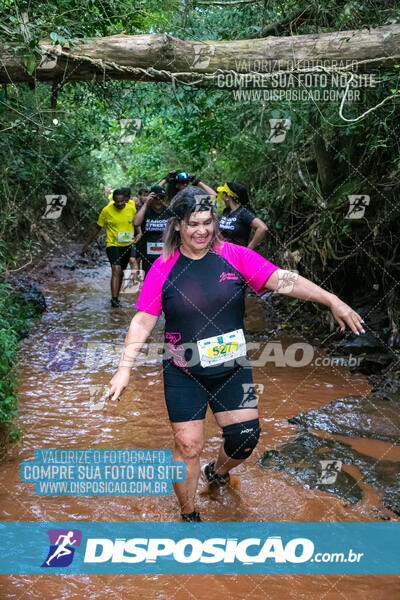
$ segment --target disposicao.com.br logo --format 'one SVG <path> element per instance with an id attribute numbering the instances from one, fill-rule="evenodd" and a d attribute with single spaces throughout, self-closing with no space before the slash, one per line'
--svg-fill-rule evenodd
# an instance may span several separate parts
<path id="1" fill-rule="evenodd" d="M 308 561 L 315 562 L 358 562 L 364 553 L 355 553 L 350 549 L 348 553 L 314 553 L 314 543 L 309 538 L 293 538 L 284 545 L 281 536 L 270 536 L 266 539 L 258 538 L 246 538 L 241 540 L 226 538 L 210 538 L 202 540 L 193 537 L 183 538 L 178 541 L 168 538 L 121 538 L 112 540 L 108 538 L 92 538 L 87 540 L 84 563 L 105 563 L 110 561 L 114 563 L 154 563 L 160 559 L 169 559 L 181 564 L 200 563 L 208 564 L 223 563 L 241 563 L 245 565 L 262 564 L 269 560 L 279 563 L 304 563 Z"/>
<path id="2" fill-rule="evenodd" d="M 400 523 L 394 522 L 327 523 L 287 522 L 215 522 L 195 523 L 188 527 L 187 523 L 165 522 L 81 522 L 77 530 L 73 522 L 6 522 L 0 523 L 0 537 L 2 541 L 2 559 L 0 563 L 0 574 L 68 573 L 93 574 L 152 574 L 182 573 L 195 574 L 241 574 L 245 573 L 310 574 L 314 573 L 399 574 L 399 547 Z"/>

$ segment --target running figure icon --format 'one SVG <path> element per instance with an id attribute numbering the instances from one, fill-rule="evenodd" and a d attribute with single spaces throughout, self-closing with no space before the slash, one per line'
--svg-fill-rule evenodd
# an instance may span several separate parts
<path id="1" fill-rule="evenodd" d="M 54 553 L 46 560 L 46 564 L 50 567 L 50 563 L 54 558 L 72 554 L 72 550 L 66 546 L 69 544 L 72 545 L 77 543 L 77 539 L 71 539 L 75 535 L 71 529 L 66 535 L 60 535 L 55 543 L 58 546 Z M 60 543 L 61 538 L 63 541 Z"/>

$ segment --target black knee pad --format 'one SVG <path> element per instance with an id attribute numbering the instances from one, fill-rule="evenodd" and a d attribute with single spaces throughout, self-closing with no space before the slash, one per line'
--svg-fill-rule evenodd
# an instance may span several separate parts
<path id="1" fill-rule="evenodd" d="M 245 459 L 249 457 L 257 444 L 261 430 L 259 423 L 259 419 L 255 419 L 244 422 L 236 423 L 223 427 L 223 436 L 225 439 L 224 450 L 228 457 L 236 459 Z"/>

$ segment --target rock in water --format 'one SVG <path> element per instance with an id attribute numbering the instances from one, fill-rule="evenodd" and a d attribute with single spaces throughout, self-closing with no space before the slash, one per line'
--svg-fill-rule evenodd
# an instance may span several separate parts
<path id="1" fill-rule="evenodd" d="M 352 397 L 340 398 L 320 408 L 303 413 L 288 419 L 289 423 L 299 425 L 308 428 L 326 431 L 332 433 L 356 437 L 370 438 L 390 442 L 394 444 L 400 444 L 400 399 L 398 394 L 393 394 L 387 397 L 370 396 L 366 397 Z"/>
<path id="2" fill-rule="evenodd" d="M 362 498 L 362 492 L 355 479 L 343 470 L 339 471 L 334 482 L 328 482 L 322 471 L 321 461 L 330 459 L 333 463 L 338 460 L 344 461 L 345 451 L 336 451 L 331 441 L 321 439 L 311 434 L 305 434 L 289 442 L 274 450 L 267 451 L 257 463 L 261 468 L 283 471 L 304 485 L 307 489 L 316 489 L 337 495 L 353 505 Z M 321 448 L 329 447 L 329 451 L 321 452 Z M 344 444 L 337 444 L 344 447 L 352 449 Z"/>
<path id="3" fill-rule="evenodd" d="M 20 296 L 24 303 L 30 303 L 34 306 L 34 310 L 39 313 L 43 312 L 47 309 L 45 299 L 39 284 L 24 278 L 18 278 L 13 281 L 14 287 L 20 292 Z"/>
<path id="4" fill-rule="evenodd" d="M 310 433 L 306 433 L 276 449 L 267 451 L 257 463 L 261 468 L 283 471 L 301 483 L 307 488 L 319 490 L 335 494 L 353 504 L 357 503 L 362 497 L 362 490 L 354 478 L 342 469 L 338 469 L 338 463 L 353 465 L 359 470 L 365 483 L 369 484 L 379 491 L 384 491 L 382 503 L 385 507 L 400 515 L 400 474 L 399 463 L 382 460 L 378 461 L 374 458 L 358 452 L 347 444 L 334 440 L 323 439 Z M 333 473 L 335 481 L 325 483 Z M 321 461 L 329 461 L 330 465 L 321 464 Z"/>
<path id="5" fill-rule="evenodd" d="M 76 261 L 72 259 L 68 259 L 63 265 L 63 267 L 67 269 L 74 270 L 76 267 Z"/>

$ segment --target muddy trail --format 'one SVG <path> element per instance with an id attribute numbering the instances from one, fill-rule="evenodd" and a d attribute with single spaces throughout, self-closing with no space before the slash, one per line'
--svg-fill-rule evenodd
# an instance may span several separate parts
<path id="1" fill-rule="evenodd" d="M 19 463 L 33 459 L 35 448 L 171 448 L 173 442 L 162 392 L 161 358 L 147 354 L 145 346 L 134 367 L 130 385 L 119 404 L 106 403 L 102 410 L 91 411 L 92 398 L 108 383 L 118 364 L 119 350 L 133 314 L 132 306 L 138 294 L 123 294 L 121 309 L 111 309 L 109 302 L 109 266 L 102 254 L 97 261 L 75 262 L 79 245 L 71 243 L 64 257 L 54 256 L 44 269 L 37 270 L 36 275 L 46 299 L 47 310 L 19 347 L 19 416 L 17 422 L 22 431 L 21 442 L 9 448 L 0 468 L 1 521 L 75 521 L 143 522 L 179 520 L 176 497 L 43 497 L 34 494 L 33 484 L 19 482 Z M 345 397 L 365 398 L 365 413 L 371 421 L 368 397 L 370 386 L 365 375 L 353 373 L 341 366 L 279 367 L 268 361 L 266 366 L 254 367 L 254 381 L 265 386 L 259 402 L 262 433 L 258 447 L 249 461 L 236 469 L 241 483 L 241 491 L 211 498 L 206 494 L 199 495 L 198 508 L 206 521 L 263 521 L 364 522 L 399 519 L 394 491 L 388 502 L 387 492 L 399 471 L 400 447 L 395 440 L 363 435 L 359 421 L 352 432 L 314 426 L 311 418 L 300 418 Z M 386 599 L 400 597 L 400 578 L 392 575 L 341 575 L 317 576 L 239 575 L 87 576 L 14 575 L 0 577 L 1 598 L 30 599 L 132 599 L 217 600 L 225 596 L 234 599 L 314 599 Z M 251 339 L 266 340 L 267 317 L 260 299 L 250 297 L 247 308 L 247 325 Z M 321 457 L 343 462 L 337 485 L 330 489 L 317 484 L 316 475 Z M 202 463 L 213 459 L 222 438 L 209 412 L 206 421 L 206 442 Z M 312 481 L 302 478 L 296 456 L 313 468 Z M 280 330 L 273 338 L 284 347 L 297 340 Z M 163 323 L 160 319 L 149 342 L 162 342 Z M 366 473 L 381 463 L 383 472 L 375 479 Z"/>

